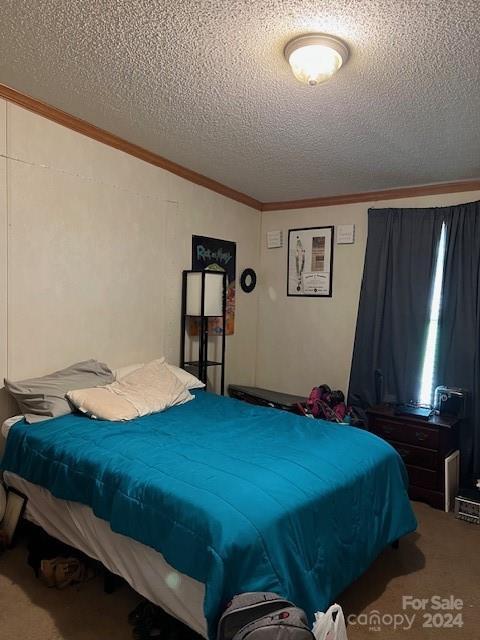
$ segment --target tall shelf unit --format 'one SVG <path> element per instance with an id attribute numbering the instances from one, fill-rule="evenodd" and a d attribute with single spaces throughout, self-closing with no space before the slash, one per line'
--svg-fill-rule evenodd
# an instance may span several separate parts
<path id="1" fill-rule="evenodd" d="M 220 367 L 220 393 L 224 396 L 225 386 L 226 309 L 227 291 L 227 274 L 223 272 L 184 270 L 182 276 L 181 342 L 181 357 L 180 366 L 196 375 L 204 384 L 208 385 L 208 368 L 213 367 Z M 186 358 L 185 351 L 187 344 L 187 334 L 190 318 L 196 318 L 198 323 L 198 357 L 193 359 L 190 357 Z M 221 339 L 221 356 L 219 360 L 209 359 L 209 339 L 214 337 Z M 222 333 L 211 334 L 209 330 L 209 321 L 215 318 L 222 318 Z M 190 351 L 192 350 L 192 335 L 187 345 Z"/>

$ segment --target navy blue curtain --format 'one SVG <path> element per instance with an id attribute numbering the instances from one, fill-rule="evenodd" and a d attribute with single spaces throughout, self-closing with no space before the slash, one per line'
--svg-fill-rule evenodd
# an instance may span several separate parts
<path id="1" fill-rule="evenodd" d="M 469 483 L 475 478 L 480 478 L 480 202 L 474 202 L 445 209 L 443 217 L 446 225 L 446 251 L 439 335 L 437 348 L 438 360 L 435 384 L 466 388 L 469 393 L 468 413 L 460 428 L 461 476 L 464 482 Z"/>
<path id="2" fill-rule="evenodd" d="M 429 209 L 370 209 L 368 213 L 368 236 L 349 388 L 349 403 L 365 408 L 376 403 L 374 370 L 380 370 L 384 378 L 384 402 L 406 402 L 417 399 L 428 323 L 435 265 L 443 218 L 440 208 Z"/>
<path id="3" fill-rule="evenodd" d="M 463 482 L 469 484 L 480 475 L 480 201 L 449 207 L 422 209 L 395 209 L 369 210 L 368 239 L 360 298 L 349 390 L 349 403 L 363 407 L 376 403 L 374 370 L 381 370 L 384 377 L 384 400 L 390 402 L 406 402 L 417 399 L 429 316 L 435 265 L 442 225 L 446 226 L 446 248 L 434 386 L 443 385 L 466 389 L 469 394 L 467 418 L 462 422 L 460 432 L 461 472 Z"/>

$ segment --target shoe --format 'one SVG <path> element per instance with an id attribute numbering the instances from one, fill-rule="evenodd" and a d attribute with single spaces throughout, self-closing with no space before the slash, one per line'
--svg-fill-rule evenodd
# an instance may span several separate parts
<path id="1" fill-rule="evenodd" d="M 57 557 L 55 558 L 42 560 L 40 564 L 39 578 L 49 587 L 55 587 L 61 590 L 71 584 L 85 582 L 93 578 L 95 574 L 93 570 L 80 560 L 74 557 L 67 558 Z"/>

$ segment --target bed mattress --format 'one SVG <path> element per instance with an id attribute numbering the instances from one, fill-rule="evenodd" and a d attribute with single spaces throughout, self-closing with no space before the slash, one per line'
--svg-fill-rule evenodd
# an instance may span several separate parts
<path id="1" fill-rule="evenodd" d="M 2 468 L 50 491 L 55 497 L 89 506 L 97 517 L 107 522 L 112 530 L 155 549 L 173 568 L 205 585 L 204 611 L 210 637 L 214 637 L 217 618 L 233 594 L 248 591 L 274 591 L 297 603 L 312 620 L 315 611 L 325 609 L 338 594 L 365 570 L 383 548 L 417 527 L 406 491 L 407 475 L 399 454 L 384 441 L 365 431 L 259 407 L 200 391 L 193 402 L 125 423 L 96 422 L 76 413 L 29 426 L 20 421 L 11 428 L 2 462 Z"/>
<path id="2" fill-rule="evenodd" d="M 4 472 L 5 482 L 28 497 L 25 513 L 25 518 L 41 527 L 53 537 L 81 551 L 90 557 L 100 562 L 113 573 L 125 579 L 136 592 L 156 604 L 200 634 L 207 638 L 207 627 L 203 609 L 205 586 L 192 578 L 178 572 L 167 563 L 161 554 L 151 548 L 121 534 L 113 532 L 107 522 L 95 516 L 90 507 L 74 502 L 66 501 L 53 497 L 49 491 L 9 472 Z"/>

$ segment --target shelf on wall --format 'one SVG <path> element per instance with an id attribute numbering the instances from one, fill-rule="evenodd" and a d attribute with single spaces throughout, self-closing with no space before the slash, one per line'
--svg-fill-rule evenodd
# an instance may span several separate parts
<path id="1" fill-rule="evenodd" d="M 212 366 L 221 366 L 222 362 L 208 360 L 202 364 L 204 364 L 204 365 L 209 367 Z M 201 362 L 197 360 L 198 361 L 187 361 L 183 364 L 186 366 L 199 367 L 202 363 Z"/>

